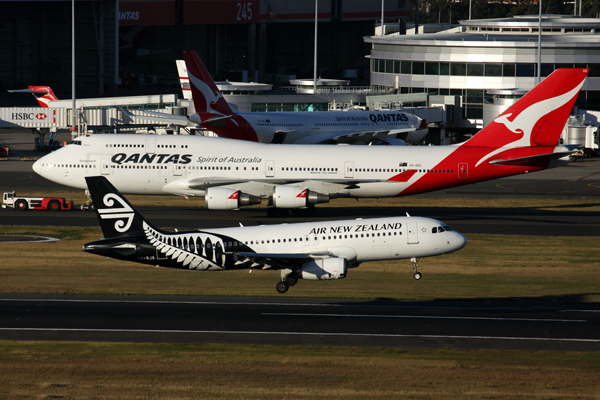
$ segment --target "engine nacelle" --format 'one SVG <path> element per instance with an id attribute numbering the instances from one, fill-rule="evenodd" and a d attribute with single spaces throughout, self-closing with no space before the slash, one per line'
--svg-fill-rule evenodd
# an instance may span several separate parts
<path id="1" fill-rule="evenodd" d="M 309 189 L 291 185 L 278 185 L 273 188 L 273 206 L 276 208 L 290 209 L 305 208 L 315 204 L 329 202 L 329 195 L 326 195 L 311 191 Z"/>
<path id="2" fill-rule="evenodd" d="M 347 271 L 346 258 L 326 258 L 324 259 L 317 259 L 302 264 L 300 278 L 308 280 L 326 280 L 341 279 L 346 277 Z"/>
<path id="3" fill-rule="evenodd" d="M 246 194 L 240 191 L 229 188 L 215 187 L 211 187 L 206 190 L 205 195 L 205 204 L 208 209 L 217 210 L 228 210 L 237 209 L 242 206 L 257 204 L 260 204 L 261 198 L 257 196 Z"/>

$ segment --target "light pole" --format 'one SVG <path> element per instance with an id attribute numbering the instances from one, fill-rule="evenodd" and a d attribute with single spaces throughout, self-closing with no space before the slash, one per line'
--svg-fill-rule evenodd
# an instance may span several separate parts
<path id="1" fill-rule="evenodd" d="M 72 131 L 75 131 L 77 128 L 76 102 L 75 85 L 75 0 L 72 0 L 72 61 Z"/>
<path id="2" fill-rule="evenodd" d="M 542 27 L 542 0 L 539 0 L 539 14 L 538 35 L 538 61 L 537 68 L 538 66 L 537 77 L 537 83 L 538 85 L 541 81 L 541 49 Z"/>
<path id="3" fill-rule="evenodd" d="M 314 42 L 314 63 L 313 70 L 314 68 L 313 77 L 313 85 L 314 87 L 313 94 L 316 94 L 317 88 L 317 36 L 318 14 L 318 0 L 315 0 L 315 21 Z"/>

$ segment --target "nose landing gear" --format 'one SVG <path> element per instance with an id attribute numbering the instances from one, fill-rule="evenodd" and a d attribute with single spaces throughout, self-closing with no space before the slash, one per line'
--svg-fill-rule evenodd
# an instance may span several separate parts
<path id="1" fill-rule="evenodd" d="M 411 258 L 412 268 L 413 268 L 415 272 L 413 276 L 415 280 L 420 280 L 422 276 L 423 275 L 419 272 L 418 271 L 418 259 L 416 258 Z"/>

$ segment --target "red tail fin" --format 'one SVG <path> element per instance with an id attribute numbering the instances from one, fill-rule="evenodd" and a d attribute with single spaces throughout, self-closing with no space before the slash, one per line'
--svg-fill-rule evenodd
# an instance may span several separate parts
<path id="1" fill-rule="evenodd" d="M 227 115 L 232 115 L 233 111 L 225 100 L 195 51 L 182 51 L 186 65 L 196 113 L 213 113 Z"/>
<path id="2" fill-rule="evenodd" d="M 59 100 L 55 95 L 52 90 L 49 86 L 28 86 L 28 88 L 32 90 L 31 94 L 32 93 L 36 98 L 41 107 L 49 107 L 49 102 L 52 101 Z"/>
<path id="3" fill-rule="evenodd" d="M 512 147 L 539 146 L 553 146 L 557 145 L 562 131 L 588 73 L 589 69 L 558 69 L 545 79 L 478 133 L 471 139 L 463 144 L 467 146 L 487 146 L 503 148 Z"/>

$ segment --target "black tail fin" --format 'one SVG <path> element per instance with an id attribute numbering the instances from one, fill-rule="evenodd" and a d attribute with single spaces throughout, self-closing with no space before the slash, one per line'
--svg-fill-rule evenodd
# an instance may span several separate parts
<path id="1" fill-rule="evenodd" d="M 145 224 L 159 231 L 152 226 L 104 176 L 85 177 L 101 228 L 106 239 L 121 237 L 145 236 L 144 229 Z"/>

